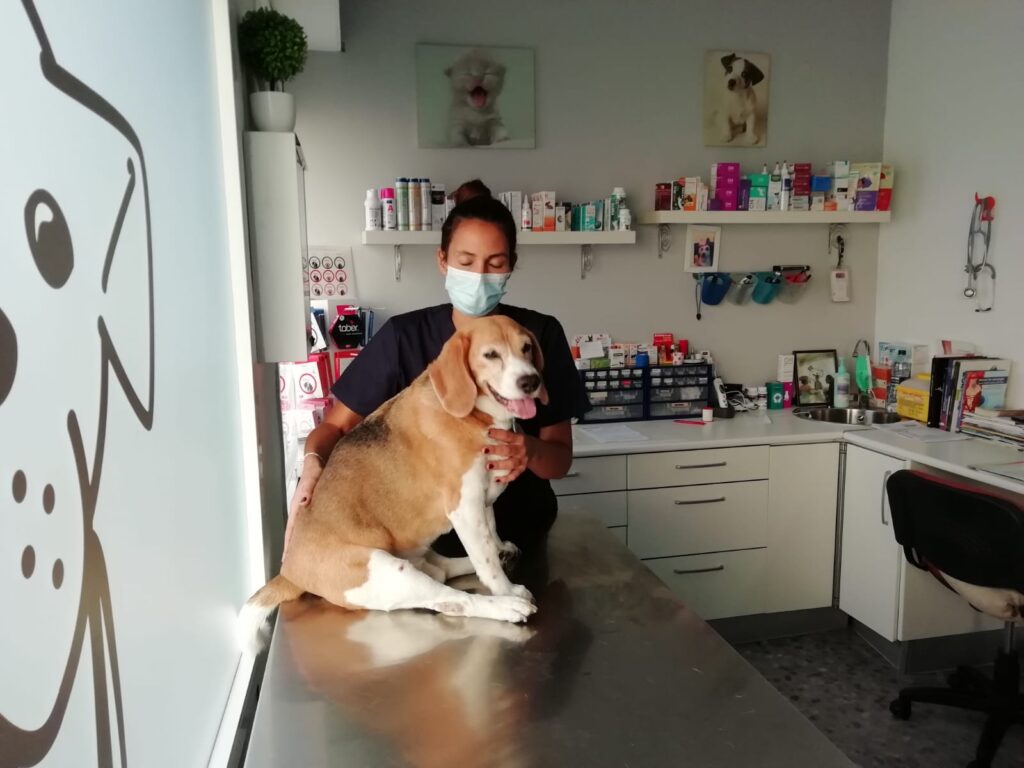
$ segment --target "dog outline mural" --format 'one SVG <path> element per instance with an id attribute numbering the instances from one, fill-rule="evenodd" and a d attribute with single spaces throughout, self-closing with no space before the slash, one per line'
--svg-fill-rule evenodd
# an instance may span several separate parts
<path id="1" fill-rule="evenodd" d="M 124 713 L 111 594 L 102 543 L 94 527 L 106 446 L 112 378 L 145 431 L 152 429 L 155 391 L 155 346 L 153 256 L 149 185 L 141 140 L 123 113 L 59 62 L 33 0 L 22 0 L 28 33 L 15 49 L 38 48 L 38 68 L 25 77 L 40 78 L 38 96 L 18 116 L 25 143 L 9 142 L 7 151 L 47 150 L 40 168 L 41 184 L 13 173 L 0 192 L 0 233 L 13 234 L 15 201 L 28 247 L 0 255 L 0 435 L 35 436 L 35 440 L 0 443 L 0 476 L 14 498 L 16 543 L 0 514 L 0 539 L 21 552 L 21 572 L 12 585 L 4 582 L 12 571 L 0 561 L 0 587 L 28 617 L 11 629 L 19 659 L 0 643 L 0 664 L 22 664 L 38 677 L 36 686 L 17 686 L 12 699 L 0 698 L 0 767 L 36 765 L 49 754 L 62 729 L 88 639 L 92 675 L 97 764 L 113 767 L 116 751 L 120 765 L 127 765 Z M 60 331 L 75 338 L 70 355 L 74 360 L 92 359 L 75 381 L 39 367 L 57 358 L 50 346 Z M 75 127 L 67 147 L 43 147 L 46 138 L 68 126 L 56 123 L 57 114 Z M 72 407 L 24 408 L 45 398 L 48 386 L 63 394 Z M 52 591 L 46 588 L 36 566 L 52 551 L 62 552 L 52 565 Z M 33 263 L 38 277 L 21 282 L 3 279 L 5 260 L 15 272 Z M 70 326 L 59 310 L 65 297 L 83 299 Z M 38 643 L 25 639 L 43 619 L 49 620 L 47 636 Z M 95 184 L 76 186 L 75 177 L 102 165 Z M 81 504 L 81 520 L 65 515 L 76 490 Z M 42 484 L 42 514 L 31 508 L 34 491 Z M 58 650 L 57 665 L 41 663 Z M 26 705 L 12 713 L 12 700 Z"/>

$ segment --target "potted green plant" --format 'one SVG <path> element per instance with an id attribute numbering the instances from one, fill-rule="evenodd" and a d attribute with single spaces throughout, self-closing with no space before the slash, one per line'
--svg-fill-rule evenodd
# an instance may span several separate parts
<path id="1" fill-rule="evenodd" d="M 308 49 L 306 34 L 301 25 L 292 18 L 270 8 L 259 8 L 247 12 L 240 21 L 238 29 L 238 42 L 240 56 L 249 73 L 257 82 L 259 90 L 250 94 L 250 106 L 256 128 L 261 131 L 293 131 L 295 123 L 294 96 L 283 91 L 284 83 L 303 71 Z"/>

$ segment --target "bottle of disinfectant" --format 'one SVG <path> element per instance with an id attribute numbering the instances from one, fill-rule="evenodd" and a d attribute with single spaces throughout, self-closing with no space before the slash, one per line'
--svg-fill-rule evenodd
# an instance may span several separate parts
<path id="1" fill-rule="evenodd" d="M 835 377 L 834 407 L 839 408 L 848 408 L 850 404 L 850 375 L 845 368 L 845 360 L 840 356 L 838 372 Z"/>

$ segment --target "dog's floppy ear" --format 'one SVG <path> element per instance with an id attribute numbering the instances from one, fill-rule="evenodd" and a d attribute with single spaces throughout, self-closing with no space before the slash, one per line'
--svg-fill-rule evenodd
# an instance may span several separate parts
<path id="1" fill-rule="evenodd" d="M 531 363 L 541 376 L 541 384 L 536 396 L 542 404 L 547 405 L 549 402 L 549 398 L 544 381 L 543 373 L 544 365 L 544 359 L 541 347 L 535 335 L 529 330 L 524 328 L 531 342 Z"/>
<path id="2" fill-rule="evenodd" d="M 469 337 L 464 333 L 457 332 L 444 346 L 438 358 L 429 365 L 428 372 L 429 380 L 443 408 L 450 414 L 459 418 L 463 418 L 471 413 L 475 405 L 477 394 L 477 387 L 468 367 Z"/>
<path id="3" fill-rule="evenodd" d="M 745 62 L 743 73 L 744 79 L 748 82 L 751 87 L 763 81 L 764 75 L 761 70 L 748 59 Z"/>
<path id="4" fill-rule="evenodd" d="M 733 62 L 738 58 L 735 53 L 731 53 L 721 58 L 721 62 L 725 71 L 728 72 Z"/>

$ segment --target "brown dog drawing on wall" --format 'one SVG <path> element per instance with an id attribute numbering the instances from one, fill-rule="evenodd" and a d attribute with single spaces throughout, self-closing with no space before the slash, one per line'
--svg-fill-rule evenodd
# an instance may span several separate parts
<path id="1" fill-rule="evenodd" d="M 0 427 L 0 594 L 4 594 L 5 626 L 0 641 L 0 767 L 35 765 L 51 754 L 81 753 L 77 746 L 54 749 L 71 706 L 77 718 L 90 709 L 81 703 L 91 698 L 98 766 L 127 765 L 124 715 L 112 601 L 102 544 L 95 529 L 109 422 L 131 413 L 147 431 L 152 428 L 154 404 L 154 310 L 149 188 L 141 140 L 123 114 L 60 63 L 32 0 L 22 0 L 23 12 L 10 6 L 0 16 L 0 41 L 8 55 L 25 63 L 18 68 L 12 100 L 3 108 L 14 120 L 0 119 L 6 139 L 0 149 L 5 178 L 0 188 Z"/>

